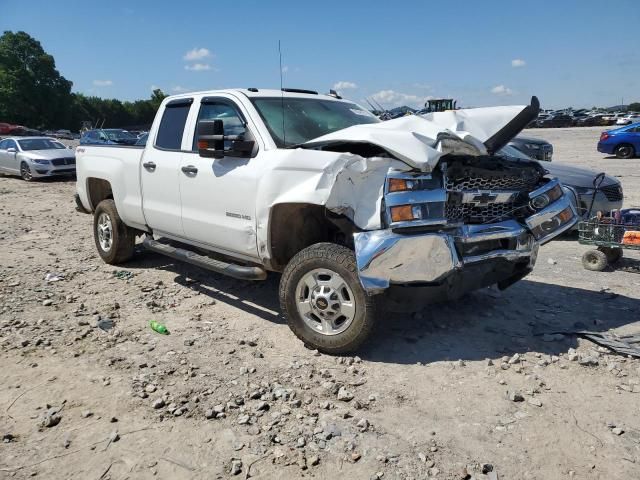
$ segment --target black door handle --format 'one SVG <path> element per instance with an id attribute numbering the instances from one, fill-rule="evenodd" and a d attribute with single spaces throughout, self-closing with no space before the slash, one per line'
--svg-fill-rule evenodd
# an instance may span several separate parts
<path id="1" fill-rule="evenodd" d="M 148 162 L 143 163 L 143 167 L 147 170 L 151 172 L 155 171 L 156 167 L 156 163 L 150 161 Z"/>
<path id="2" fill-rule="evenodd" d="M 182 172 L 183 172 L 188 175 L 196 175 L 198 171 L 198 170 L 195 166 L 189 165 L 181 168 Z"/>

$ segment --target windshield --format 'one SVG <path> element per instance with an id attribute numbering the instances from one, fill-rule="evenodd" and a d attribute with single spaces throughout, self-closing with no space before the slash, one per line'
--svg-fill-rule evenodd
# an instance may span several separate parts
<path id="1" fill-rule="evenodd" d="M 41 139 L 26 139 L 18 141 L 20 147 L 23 151 L 38 150 L 61 149 L 67 148 L 61 143 L 51 139 L 43 138 Z"/>
<path id="2" fill-rule="evenodd" d="M 344 101 L 337 101 L 317 99 L 268 97 L 269 98 L 251 98 L 252 102 L 260 114 L 276 144 L 280 148 L 303 143 L 329 133 L 358 124 L 365 124 L 378 123 L 380 120 L 369 112 L 355 103 Z"/>
<path id="3" fill-rule="evenodd" d="M 117 141 L 126 140 L 136 141 L 137 137 L 127 131 L 123 130 L 105 130 L 103 131 L 109 140 Z"/>

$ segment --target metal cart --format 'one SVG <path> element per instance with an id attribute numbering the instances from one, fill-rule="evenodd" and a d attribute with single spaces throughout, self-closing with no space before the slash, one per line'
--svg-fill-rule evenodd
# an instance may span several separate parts
<path id="1" fill-rule="evenodd" d="M 589 220 L 580 222 L 578 226 L 579 236 L 579 243 L 596 246 L 597 248 L 589 250 L 582 256 L 582 264 L 585 269 L 593 271 L 603 271 L 608 265 L 617 263 L 623 256 L 623 249 L 640 250 L 640 244 L 631 244 L 623 243 L 626 232 L 640 232 L 640 225 L 632 225 L 616 224 L 614 219 L 610 217 L 591 217 L 593 202 L 604 177 L 604 173 L 600 173 L 594 180 L 595 191 L 587 216 Z"/>

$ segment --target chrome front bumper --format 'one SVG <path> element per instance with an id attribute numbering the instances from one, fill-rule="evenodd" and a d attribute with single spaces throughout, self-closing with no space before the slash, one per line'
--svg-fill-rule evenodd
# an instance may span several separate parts
<path id="1" fill-rule="evenodd" d="M 354 235 L 356 259 L 361 283 L 369 294 L 380 294 L 392 284 L 404 285 L 411 284 L 438 284 L 454 273 L 462 271 L 466 265 L 476 265 L 480 263 L 500 260 L 526 266 L 530 271 L 535 263 L 539 246 L 571 228 L 579 220 L 575 208 L 567 195 L 563 196 L 540 212 L 526 219 L 523 224 L 515 220 L 483 225 L 465 225 L 445 231 L 423 233 L 399 233 L 390 229 L 361 232 Z M 560 214 L 569 210 L 572 218 L 559 224 L 556 220 Z"/>

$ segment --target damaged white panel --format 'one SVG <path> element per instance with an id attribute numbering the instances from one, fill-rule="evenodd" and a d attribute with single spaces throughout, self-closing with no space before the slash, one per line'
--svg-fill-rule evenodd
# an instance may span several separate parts
<path id="1" fill-rule="evenodd" d="M 305 147 L 329 148 L 333 145 L 348 143 L 366 143 L 378 146 L 396 158 L 421 171 L 431 171 L 444 153 L 456 153 L 449 151 L 443 152 L 437 138 L 443 135 L 457 138 L 465 142 L 479 154 L 487 154 L 483 143 L 502 128 L 527 106 L 496 107 L 451 111 L 420 116 L 406 116 L 380 123 L 356 125 L 317 138 L 306 143 Z M 468 149 L 461 153 L 468 154 Z"/>

